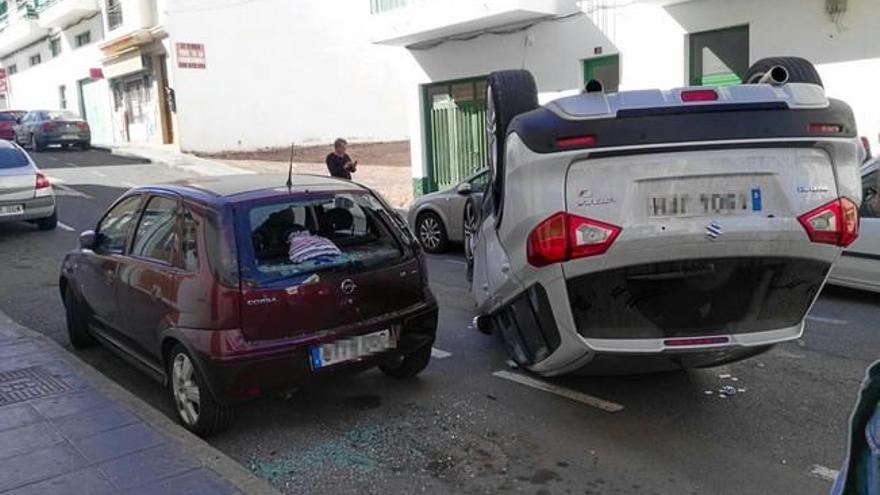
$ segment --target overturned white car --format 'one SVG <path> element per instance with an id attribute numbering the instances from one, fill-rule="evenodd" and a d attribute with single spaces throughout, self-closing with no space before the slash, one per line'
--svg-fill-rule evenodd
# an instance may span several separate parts
<path id="1" fill-rule="evenodd" d="M 599 364 L 604 356 L 661 357 L 664 362 L 687 367 L 713 366 L 749 357 L 802 334 L 804 320 L 842 249 L 858 237 L 860 191 L 857 135 L 852 110 L 843 102 L 827 98 L 815 68 L 802 58 L 775 58 L 758 61 L 749 71 L 744 85 L 633 91 L 605 95 L 594 81 L 583 95 L 561 98 L 539 108 L 534 80 L 527 71 L 500 71 L 489 76 L 488 97 L 492 176 L 475 230 L 469 232 L 471 292 L 479 307 L 478 329 L 501 332 L 514 360 L 535 372 L 551 376 Z"/>

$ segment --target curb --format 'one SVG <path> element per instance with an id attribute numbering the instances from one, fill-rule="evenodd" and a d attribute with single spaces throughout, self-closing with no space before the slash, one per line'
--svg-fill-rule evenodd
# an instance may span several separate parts
<path id="1" fill-rule="evenodd" d="M 0 310 L 0 324 L 7 324 L 10 328 L 56 348 L 71 367 L 91 381 L 95 388 L 123 406 L 146 423 L 175 441 L 187 453 L 215 472 L 242 492 L 249 495 L 282 495 L 267 482 L 257 477 L 236 461 L 182 427 L 166 416 L 101 373 L 74 354 L 68 351 L 52 339 L 34 330 L 23 326 Z"/>

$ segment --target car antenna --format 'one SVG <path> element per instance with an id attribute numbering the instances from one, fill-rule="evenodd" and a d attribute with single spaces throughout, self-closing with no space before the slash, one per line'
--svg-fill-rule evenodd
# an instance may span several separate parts
<path id="1" fill-rule="evenodd" d="M 292 176 L 293 165 L 294 151 L 294 142 L 291 143 L 290 154 L 289 165 L 288 176 L 286 184 L 289 194 L 291 191 L 293 183 Z"/>

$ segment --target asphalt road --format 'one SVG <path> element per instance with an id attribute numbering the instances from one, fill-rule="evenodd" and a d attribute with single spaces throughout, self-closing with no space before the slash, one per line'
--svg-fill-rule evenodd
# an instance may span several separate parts
<path id="1" fill-rule="evenodd" d="M 828 469 L 837 469 L 845 456 L 847 419 L 865 369 L 880 356 L 880 343 L 876 336 L 879 309 L 877 296 L 847 290 L 827 289 L 812 311 L 804 338 L 747 361 L 714 369 L 613 377 L 569 377 L 539 382 L 549 392 L 496 376 L 495 372 L 522 373 L 508 368 L 500 341 L 470 329 L 473 308 L 465 291 L 463 260 L 455 254 L 429 257 L 430 282 L 442 306 L 436 358 L 418 379 L 399 383 L 374 370 L 313 385 L 288 397 L 262 400 L 241 409 L 233 429 L 209 441 L 287 493 L 518 493 L 735 494 L 744 493 L 825 494 L 831 486 Z M 0 307 L 19 322 L 48 335 L 69 347 L 56 283 L 62 254 L 76 244 L 76 232 L 93 227 L 103 209 L 129 186 L 179 178 L 182 174 L 159 165 L 135 164 L 100 151 L 38 153 L 35 158 L 59 185 L 59 217 L 65 228 L 43 233 L 27 225 L 0 225 L 0 255 L 3 277 L 0 286 Z M 103 348 L 76 354 L 166 414 L 173 414 L 163 390 Z M 574 391 L 624 407 L 614 414 L 570 398 Z M 727 399 L 705 392 L 729 384 L 741 391 Z"/>

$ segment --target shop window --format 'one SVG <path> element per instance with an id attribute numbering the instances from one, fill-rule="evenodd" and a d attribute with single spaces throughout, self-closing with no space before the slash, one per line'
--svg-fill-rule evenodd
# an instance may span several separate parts
<path id="1" fill-rule="evenodd" d="M 53 58 L 57 57 L 61 54 L 62 50 L 61 43 L 61 38 L 54 38 L 49 41 L 49 46 L 50 52 Z"/>
<path id="2" fill-rule="evenodd" d="M 90 31 L 86 31 L 75 36 L 75 47 L 81 47 L 87 45 L 91 43 L 91 35 Z"/>

